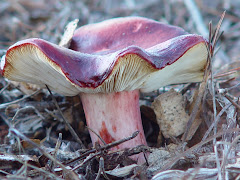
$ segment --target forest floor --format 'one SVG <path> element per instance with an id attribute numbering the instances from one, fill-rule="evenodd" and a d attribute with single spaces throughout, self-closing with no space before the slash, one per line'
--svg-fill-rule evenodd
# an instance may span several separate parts
<path id="1" fill-rule="evenodd" d="M 45 89 L 40 89 L 34 86 L 29 87 L 25 84 L 10 81 L 0 76 L 0 179 L 7 179 L 127 179 L 218 179 L 239 179 L 240 177 L 239 115 L 240 106 L 239 102 L 240 44 L 240 2 L 235 0 L 220 0 L 216 1 L 200 0 L 101 0 L 71 0 L 67 1 L 61 0 L 0 0 L 0 56 L 4 55 L 9 47 L 19 40 L 36 37 L 44 39 L 55 44 L 59 44 L 67 24 L 75 19 L 79 20 L 78 27 L 116 17 L 135 16 L 140 16 L 181 27 L 190 33 L 203 35 L 207 40 L 209 36 L 209 25 L 211 21 L 214 30 L 225 10 L 226 13 L 219 32 L 223 32 L 217 43 L 208 76 L 206 80 L 201 83 L 167 86 L 151 93 L 141 94 L 140 100 L 141 112 L 145 133 L 149 147 L 141 146 L 134 149 L 122 150 L 113 153 L 110 149 L 99 150 L 99 147 L 92 147 L 91 141 L 86 124 L 84 113 L 79 96 L 71 97 L 66 97 L 53 92 L 53 96 Z M 179 102 L 174 102 L 174 98 L 179 97 L 184 108 L 180 109 L 186 114 L 184 134 L 167 137 L 159 125 L 153 103 L 155 99 L 169 97 L 169 92 L 172 97 L 171 105 L 179 105 Z M 127 157 L 133 152 L 148 152 L 149 156 L 141 166 Z M 79 143 L 69 130 L 54 102 L 52 97 L 56 99 L 62 113 L 77 134 L 83 144 Z M 188 123 L 191 119 L 194 123 Z"/>

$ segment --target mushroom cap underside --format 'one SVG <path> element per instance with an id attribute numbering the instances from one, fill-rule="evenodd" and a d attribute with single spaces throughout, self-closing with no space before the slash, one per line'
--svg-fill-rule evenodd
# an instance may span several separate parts
<path id="1" fill-rule="evenodd" d="M 171 39 L 146 49 L 141 48 L 137 46 L 130 46 L 112 53 L 106 54 L 88 54 L 71 50 L 66 48 L 61 47 L 40 39 L 28 39 L 17 43 L 9 48 L 5 57 L 2 58 L 1 63 L 2 75 L 11 80 L 18 81 L 22 81 L 37 84 L 43 86 L 48 85 L 53 90 L 64 95 L 70 96 L 78 94 L 79 92 L 92 93 L 104 93 L 126 91 L 130 91 L 136 89 L 146 92 L 158 89 L 163 86 L 171 84 L 202 81 L 203 71 L 206 63 L 207 55 L 207 49 L 205 45 L 205 41 L 202 36 L 194 35 L 183 35 Z"/>

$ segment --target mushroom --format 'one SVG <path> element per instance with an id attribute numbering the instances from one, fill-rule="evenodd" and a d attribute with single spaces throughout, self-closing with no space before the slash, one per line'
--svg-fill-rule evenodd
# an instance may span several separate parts
<path id="1" fill-rule="evenodd" d="M 120 145 L 115 148 L 130 148 L 142 144 L 147 145 L 142 125 L 139 104 L 139 91 L 144 92 L 154 91 L 163 86 L 174 84 L 192 82 L 199 82 L 202 80 L 207 57 L 206 40 L 201 36 L 187 33 L 181 28 L 165 24 L 152 20 L 140 17 L 128 17 L 124 18 L 117 18 L 94 24 L 86 25 L 75 31 L 70 47 L 71 49 L 64 48 L 41 39 L 34 38 L 20 41 L 9 48 L 6 54 L 1 61 L 1 74 L 8 79 L 16 81 L 22 81 L 37 84 L 43 87 L 46 85 L 52 90 L 63 95 L 70 96 L 74 96 L 80 94 L 88 126 L 101 136 L 106 143 L 110 143 L 130 135 L 136 131 L 140 132 L 138 136 L 131 140 Z M 102 143 L 94 133 L 90 132 L 91 138 L 93 143 L 97 142 Z"/>

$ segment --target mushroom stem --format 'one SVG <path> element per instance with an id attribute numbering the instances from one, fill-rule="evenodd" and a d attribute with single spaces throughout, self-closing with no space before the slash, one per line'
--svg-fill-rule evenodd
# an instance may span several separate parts
<path id="1" fill-rule="evenodd" d="M 133 91 L 126 91 L 114 93 L 105 94 L 101 93 L 93 94 L 89 94 L 81 93 L 81 98 L 88 126 L 96 132 L 106 143 L 110 143 L 114 141 L 122 139 L 128 136 L 132 135 L 133 132 L 138 131 L 140 132 L 138 136 L 133 139 L 123 143 L 112 149 L 118 149 L 129 148 L 137 146 L 142 144 L 147 145 L 146 140 L 144 134 L 139 106 L 139 90 L 135 90 Z M 99 138 L 92 132 L 90 132 L 91 139 L 93 144 L 96 142 L 103 144 Z M 137 160 L 136 155 L 133 159 Z"/>

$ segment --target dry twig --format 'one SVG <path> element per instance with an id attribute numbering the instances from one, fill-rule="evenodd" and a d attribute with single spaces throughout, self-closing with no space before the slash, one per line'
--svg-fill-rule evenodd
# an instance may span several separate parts
<path id="1" fill-rule="evenodd" d="M 105 145 L 103 146 L 101 146 L 97 149 L 93 149 L 88 151 L 84 153 L 79 157 L 65 163 L 65 164 L 69 164 L 74 162 L 78 160 L 80 160 L 84 158 L 89 155 L 89 154 L 94 153 L 98 151 L 106 150 L 116 146 L 132 139 L 136 137 L 139 133 L 139 131 L 134 132 L 131 136 L 130 136 L 119 140 Z M 134 154 L 130 154 L 130 156 L 132 155 Z"/>
<path id="2" fill-rule="evenodd" d="M 81 140 L 78 136 L 74 130 L 71 126 L 69 122 L 67 121 L 69 120 L 66 120 L 58 104 L 56 99 L 53 95 L 51 91 L 47 85 L 46 86 L 46 87 L 48 90 L 58 110 L 63 120 L 63 121 L 68 128 L 70 132 L 73 136 L 76 141 L 78 142 L 81 147 L 85 149 L 85 147 Z"/>
<path id="3" fill-rule="evenodd" d="M 225 13 L 224 12 L 219 22 L 216 30 L 214 34 L 212 36 L 211 31 L 212 27 L 210 22 L 209 29 L 210 29 L 209 34 L 209 41 L 207 45 L 206 43 L 207 50 L 208 48 L 208 53 L 207 64 L 205 70 L 204 76 L 203 78 L 203 82 L 200 84 L 198 96 L 189 119 L 186 130 L 183 136 L 182 141 L 185 142 L 187 138 L 189 130 L 191 127 L 194 120 L 195 119 L 199 108 L 198 108 L 200 104 L 206 88 L 207 86 L 207 81 L 209 77 L 209 73 L 212 72 L 211 65 L 211 61 L 214 54 L 214 49 L 216 45 L 216 43 L 219 37 L 219 32 L 223 18 Z M 215 105 L 215 99 L 214 97 L 214 102 L 213 102 Z M 216 104 L 214 107 L 215 110 Z M 212 41 L 210 40 L 213 39 Z"/>
<path id="4" fill-rule="evenodd" d="M 39 93 L 41 90 L 38 90 L 33 93 L 29 95 L 25 95 L 25 96 L 21 98 L 7 103 L 1 104 L 0 105 L 0 109 L 3 109 L 12 104 L 15 104 L 26 99 Z"/>

